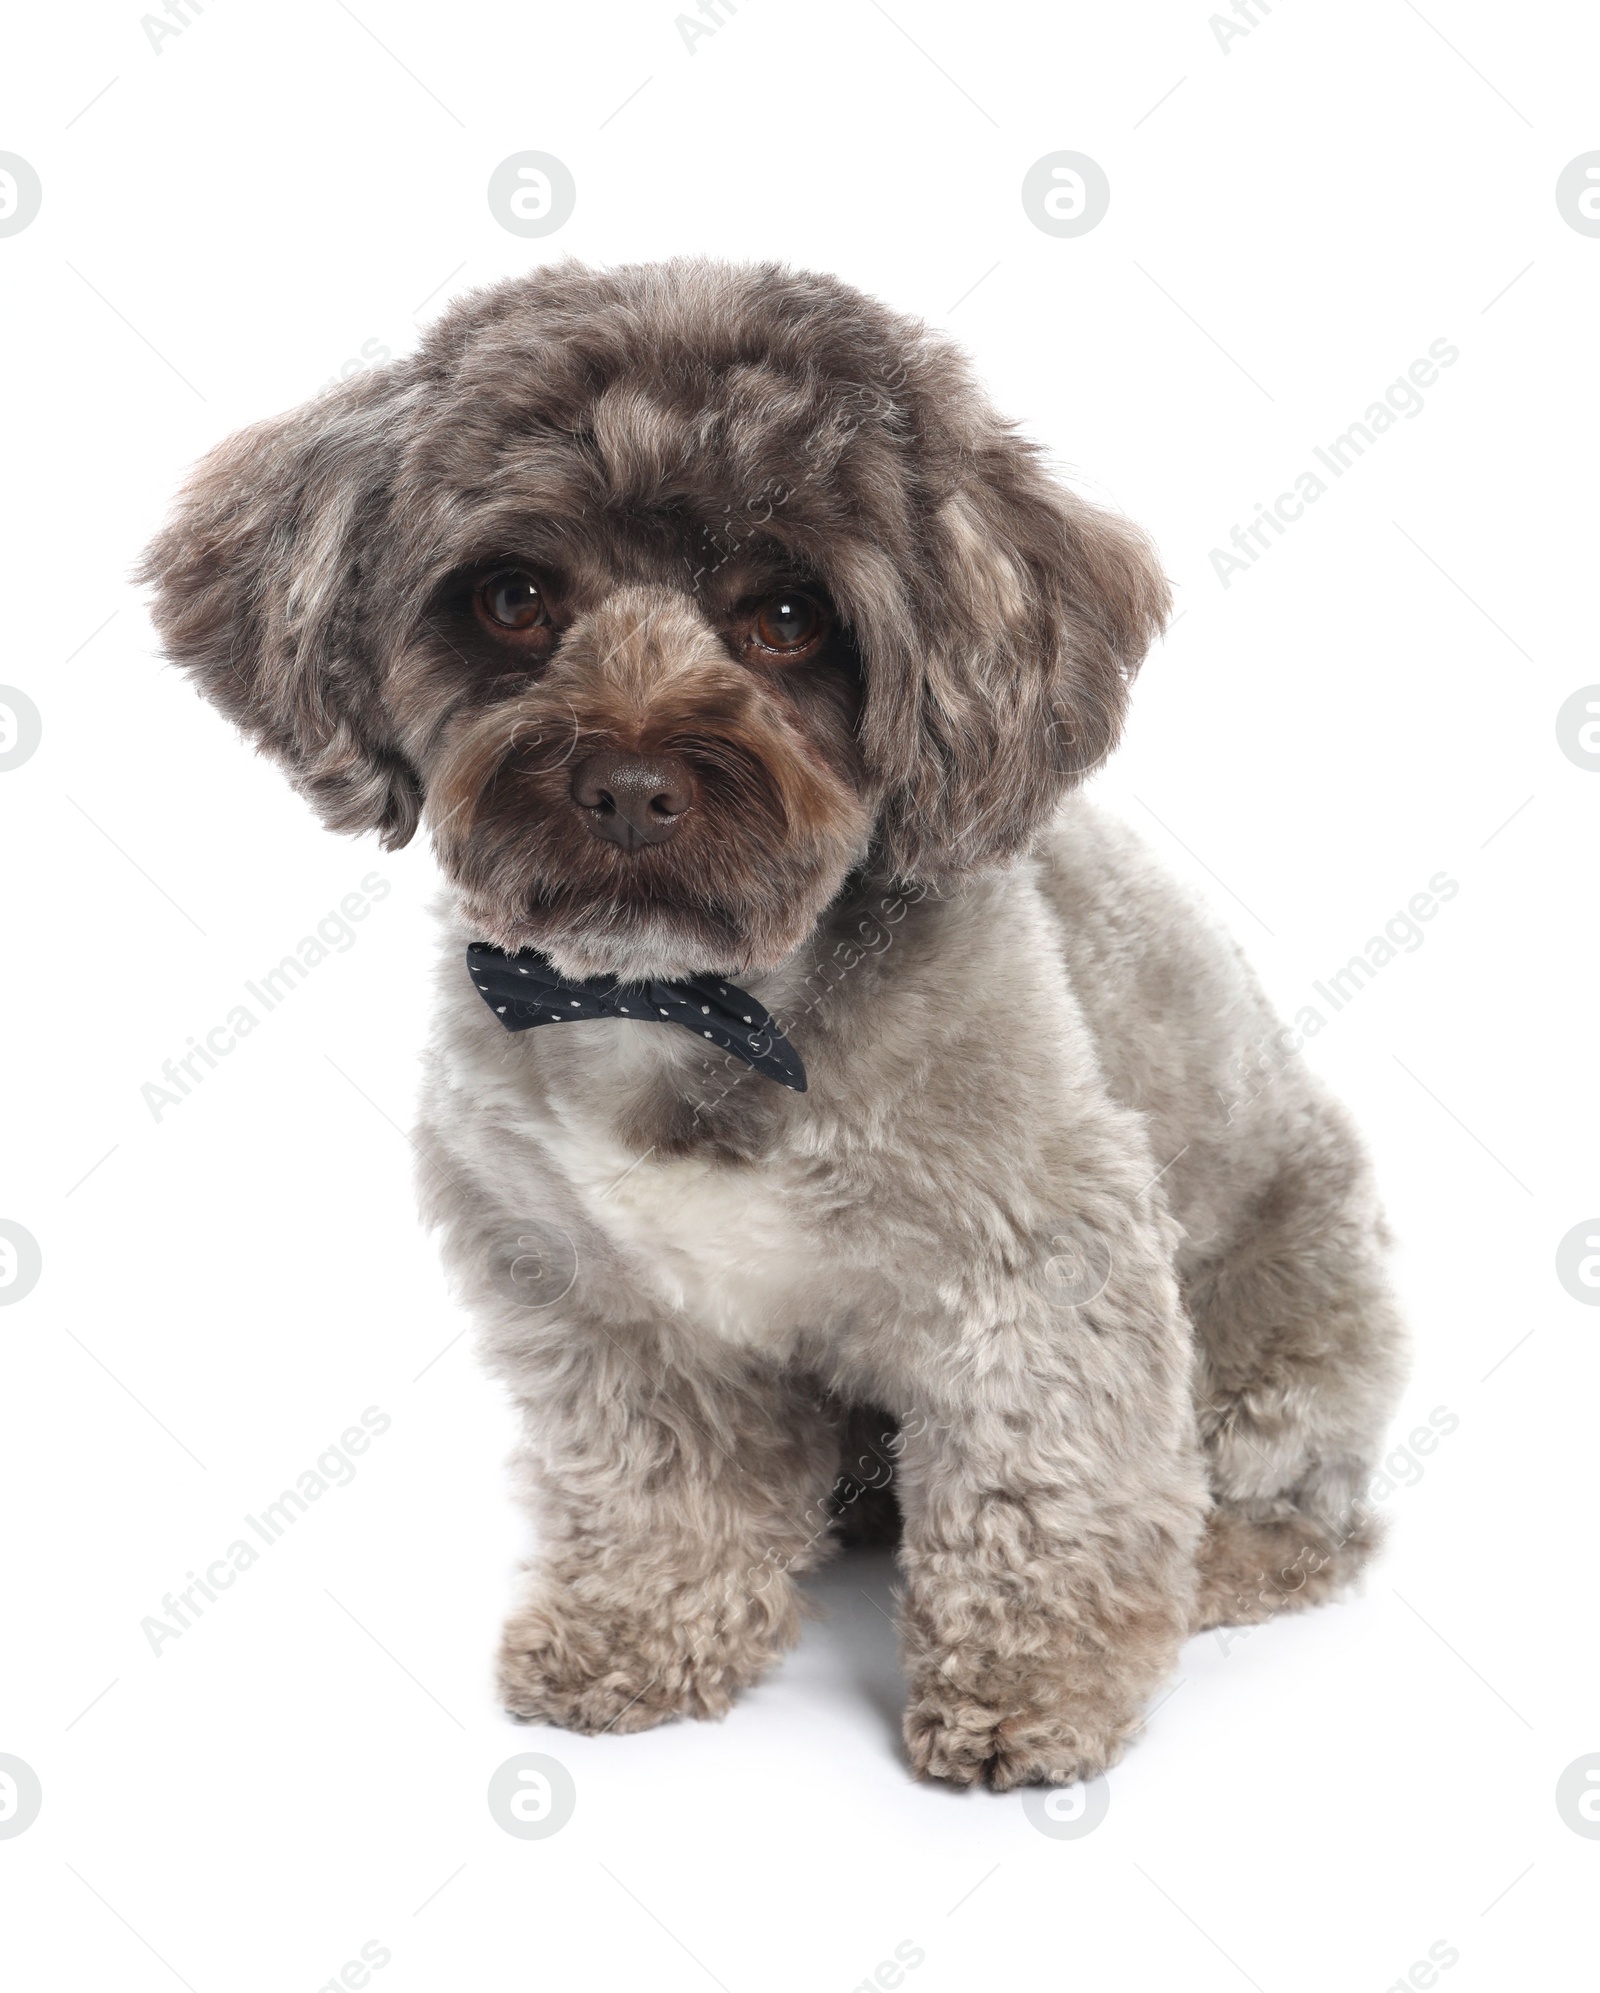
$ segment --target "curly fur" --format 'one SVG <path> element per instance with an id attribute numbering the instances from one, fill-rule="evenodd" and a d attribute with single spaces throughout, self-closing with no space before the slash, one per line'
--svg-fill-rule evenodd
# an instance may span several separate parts
<path id="1" fill-rule="evenodd" d="M 1343 1113 L 1298 1063 L 1245 1105 L 1230 1081 L 1277 1023 L 1236 948 L 1128 835 L 1070 792 L 1115 746 L 1133 673 L 1166 614 L 1167 587 L 1142 535 L 1054 482 L 943 340 L 826 276 L 678 262 L 598 273 L 567 263 L 473 295 L 449 312 L 415 354 L 227 442 L 201 465 L 145 563 L 166 648 L 336 826 L 403 842 L 426 822 L 449 885 L 422 1125 L 422 1196 L 494 1366 L 526 1416 L 521 1470 L 542 1546 L 500 1656 L 503 1700 L 516 1715 L 597 1731 L 721 1713 L 798 1635 L 801 1575 L 838 1543 L 900 1534 L 908 1753 L 919 1774 L 998 1786 L 1089 1777 L 1116 1761 L 1191 1631 L 1332 1596 L 1376 1543 L 1361 1496 L 1401 1380 L 1402 1338 L 1383 1275 L 1384 1230 L 1360 1143 Z M 466 940 L 543 948 L 570 974 L 737 974 L 795 1038 L 811 1089 L 791 1095 L 672 1030 L 618 1021 L 504 1035 L 462 969 Z M 677 756 L 699 799 L 671 841 L 632 853 L 590 835 L 569 796 L 571 767 L 594 751 Z M 560 641 L 539 670 L 513 669 L 463 608 L 474 574 L 510 556 L 551 577 Z M 825 595 L 836 626 L 814 666 L 753 670 L 727 635 L 742 602 L 781 584 Z"/>

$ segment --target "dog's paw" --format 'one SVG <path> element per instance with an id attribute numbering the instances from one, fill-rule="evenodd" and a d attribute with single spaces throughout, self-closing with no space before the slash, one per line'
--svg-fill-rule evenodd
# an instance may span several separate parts
<path id="1" fill-rule="evenodd" d="M 1116 1763 L 1139 1726 L 1139 1713 L 1133 1710 L 1120 1720 L 1087 1709 L 1079 1713 L 1041 1709 L 1034 1698 L 1010 1697 L 998 1702 L 937 1680 L 921 1684 L 906 1712 L 903 1729 L 912 1769 L 919 1776 L 965 1787 L 983 1783 L 998 1793 L 1028 1784 L 1067 1784 L 1095 1777 Z"/>
<path id="2" fill-rule="evenodd" d="M 907 1596 L 902 1625 L 902 1649 L 909 1689 L 903 1736 L 916 1775 L 967 1787 L 982 1783 L 999 1792 L 1030 1784 L 1062 1785 L 1092 1779 L 1116 1764 L 1143 1727 L 1148 1702 L 1174 1668 L 1187 1630 L 1191 1597 L 1180 1585 L 1173 1596 L 1148 1595 L 1092 1622 L 1069 1601 L 1033 1597 L 1020 1605 L 996 1587 L 923 1581 Z"/>
<path id="3" fill-rule="evenodd" d="M 503 1705 L 513 1716 L 590 1734 L 636 1732 L 680 1716 L 718 1720 L 730 1711 L 736 1691 L 756 1680 L 782 1649 L 769 1630 L 731 1629 L 715 1616 L 654 1619 L 615 1611 L 577 1616 L 539 1604 L 515 1614 L 506 1625 L 499 1657 L 499 1689 Z"/>

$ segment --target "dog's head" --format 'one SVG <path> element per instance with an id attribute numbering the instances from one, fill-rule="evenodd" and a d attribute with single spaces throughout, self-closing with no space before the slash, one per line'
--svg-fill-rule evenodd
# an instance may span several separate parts
<path id="1" fill-rule="evenodd" d="M 569 263 L 475 294 L 434 327 L 418 352 L 235 437 L 202 462 L 144 564 L 164 645 L 216 703 L 277 757 L 331 825 L 403 844 L 424 819 L 470 926 L 500 948 L 540 947 L 568 974 L 737 974 L 774 966 L 798 946 L 853 869 L 869 858 L 894 877 L 938 886 L 1024 849 L 1064 791 L 1115 744 L 1130 678 L 1166 613 L 1167 589 L 1142 537 L 1047 479 L 1032 449 L 996 416 L 949 345 L 836 280 L 779 269 L 679 263 L 597 273 Z"/>

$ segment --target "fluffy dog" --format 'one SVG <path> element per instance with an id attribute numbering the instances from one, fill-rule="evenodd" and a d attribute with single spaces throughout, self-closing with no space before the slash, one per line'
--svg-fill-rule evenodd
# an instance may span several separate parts
<path id="1" fill-rule="evenodd" d="M 1070 793 L 1115 745 L 1133 673 L 1167 613 L 1168 590 L 1143 536 L 1054 483 L 941 338 L 828 277 L 690 262 L 595 273 L 569 262 L 467 297 L 402 359 L 230 440 L 202 463 L 144 565 L 165 647 L 336 827 L 401 844 L 426 822 L 450 889 L 420 1143 L 424 1202 L 526 1426 L 523 1466 L 542 1546 L 501 1653 L 502 1697 L 516 1715 L 596 1732 L 718 1714 L 797 1637 L 801 1575 L 849 1521 L 899 1524 L 907 1750 L 918 1774 L 997 1787 L 1088 1778 L 1115 1762 L 1192 1631 L 1326 1598 L 1360 1567 L 1376 1537 L 1361 1496 L 1401 1380 L 1401 1347 L 1370 1170 L 1348 1119 L 1298 1061 L 1236 948 L 1130 837 Z M 550 1028 L 512 1033 L 484 963 L 512 975 L 548 968 Z M 795 1055 L 788 1086 L 697 1026 L 703 1015 Z"/>

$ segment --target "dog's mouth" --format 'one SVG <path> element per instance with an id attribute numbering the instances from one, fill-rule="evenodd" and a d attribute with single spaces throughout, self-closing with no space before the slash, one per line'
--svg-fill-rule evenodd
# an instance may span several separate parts
<path id="1" fill-rule="evenodd" d="M 451 727 L 429 761 L 427 815 L 436 850 L 457 891 L 460 915 L 471 936 L 510 953 L 536 948 L 567 976 L 613 975 L 628 981 L 710 974 L 739 978 L 776 968 L 800 946 L 869 843 L 873 810 L 836 752 L 820 747 L 785 701 L 713 660 L 632 698 L 602 694 L 574 667 Z"/>
<path id="2" fill-rule="evenodd" d="M 867 847 L 871 811 L 839 781 L 814 776 L 828 808 L 798 808 L 759 762 L 730 742 L 678 735 L 643 754 L 605 744 L 555 765 L 514 751 L 470 784 L 440 782 L 428 809 L 437 851 L 455 887 L 461 920 L 472 936 L 510 953 L 536 948 L 568 976 L 614 975 L 626 981 L 711 974 L 742 978 L 778 967 L 800 946 Z"/>

